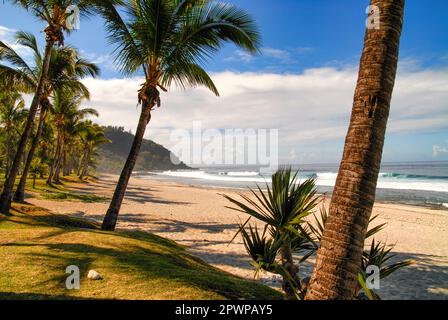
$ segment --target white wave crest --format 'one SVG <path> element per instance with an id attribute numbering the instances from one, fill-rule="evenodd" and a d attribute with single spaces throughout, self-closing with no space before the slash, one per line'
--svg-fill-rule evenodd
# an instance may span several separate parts
<path id="1" fill-rule="evenodd" d="M 199 180 L 237 182 L 250 182 L 263 184 L 267 181 L 269 182 L 271 178 L 262 176 L 257 172 L 246 171 L 244 172 L 231 172 L 209 173 L 205 171 L 176 171 L 154 172 L 153 174 L 165 176 L 184 178 L 189 178 Z M 396 179 L 384 176 L 380 176 L 378 182 L 377 187 L 383 189 L 410 190 L 430 191 L 441 192 L 448 192 L 448 182 L 445 180 L 409 179 Z M 317 175 L 316 184 L 319 186 L 332 187 L 336 184 L 337 173 L 333 172 L 324 172 L 315 174 Z M 303 176 L 301 180 L 305 179 Z"/>
<path id="2" fill-rule="evenodd" d="M 155 173 L 153 174 L 168 176 L 173 177 L 177 177 L 197 179 L 212 181 L 247 182 L 265 183 L 266 179 L 262 177 L 257 174 L 257 176 L 230 176 L 227 172 L 227 175 L 220 174 L 216 174 L 208 173 L 204 171 L 165 171 L 163 172 Z"/>

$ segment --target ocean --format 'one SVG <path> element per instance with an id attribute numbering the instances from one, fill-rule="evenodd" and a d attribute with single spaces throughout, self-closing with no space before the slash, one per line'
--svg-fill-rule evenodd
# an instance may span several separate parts
<path id="1" fill-rule="evenodd" d="M 415 205 L 448 210 L 448 161 L 441 162 L 420 162 L 386 163 L 382 165 L 378 182 L 376 199 L 380 201 Z M 151 172 L 136 172 L 139 177 L 159 180 L 172 181 L 191 185 L 223 188 L 242 189 L 259 185 L 263 187 L 265 183 L 270 181 L 270 173 L 260 173 L 259 167 L 207 167 L 194 170 Z M 334 187 L 338 170 L 338 165 L 332 164 L 308 164 L 299 166 L 290 166 L 295 170 L 299 170 L 301 179 L 316 177 L 318 192 L 330 195 Z"/>

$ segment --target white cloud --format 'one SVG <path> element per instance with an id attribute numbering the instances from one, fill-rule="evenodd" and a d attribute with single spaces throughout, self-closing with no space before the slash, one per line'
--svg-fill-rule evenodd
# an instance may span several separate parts
<path id="1" fill-rule="evenodd" d="M 443 147 L 436 145 L 434 145 L 433 148 L 433 157 L 438 157 L 439 155 L 446 154 L 448 153 L 448 149 L 447 147 Z"/>
<path id="2" fill-rule="evenodd" d="M 253 55 L 249 53 L 238 49 L 238 50 L 235 51 L 232 56 L 225 58 L 224 61 L 229 61 L 227 62 L 234 61 L 242 61 L 247 63 L 252 61 L 254 59 L 254 55 Z"/>
<path id="3" fill-rule="evenodd" d="M 224 59 L 224 61 L 242 61 L 247 63 L 253 61 L 257 59 L 268 59 L 277 61 L 285 64 L 289 64 L 297 62 L 296 58 L 297 56 L 307 54 L 313 51 L 313 48 L 307 47 L 300 47 L 289 50 L 282 49 L 269 47 L 264 47 L 260 49 L 261 55 L 252 55 L 244 51 L 240 50 L 235 50 L 231 56 Z"/>
<path id="4" fill-rule="evenodd" d="M 285 50 L 278 49 L 266 47 L 262 49 L 262 54 L 268 57 L 269 57 L 282 60 L 291 58 L 291 53 Z"/>
<path id="5" fill-rule="evenodd" d="M 326 68 L 309 69 L 300 74 L 246 73 L 222 72 L 211 75 L 222 94 L 219 98 L 202 88 L 183 91 L 175 89 L 166 94 L 162 93 L 162 108 L 155 110 L 146 136 L 170 147 L 169 135 L 171 129 L 191 129 L 193 121 L 202 121 L 204 128 L 280 128 L 280 152 L 282 158 L 288 159 L 293 148 L 298 158 L 305 162 L 307 153 L 317 157 L 309 148 L 324 143 L 335 145 L 342 144 L 347 128 L 357 76 L 357 69 L 353 67 L 344 69 Z M 399 72 L 394 93 L 388 133 L 412 133 L 435 132 L 448 129 L 447 105 L 448 101 L 448 69 L 428 70 Z M 103 124 L 119 125 L 135 131 L 139 113 L 137 106 L 137 91 L 143 80 L 135 78 L 109 80 L 91 79 L 85 80 L 92 93 L 92 101 L 88 104 L 98 109 L 101 114 L 99 121 Z M 340 155 L 336 154 L 329 161 L 337 161 Z"/>
<path id="6" fill-rule="evenodd" d="M 0 41 L 2 41 L 5 43 L 14 50 L 23 58 L 28 62 L 31 62 L 33 55 L 33 54 L 32 50 L 16 43 L 15 39 L 15 35 L 17 31 L 18 30 L 8 28 L 0 25 Z"/>
<path id="7" fill-rule="evenodd" d="M 111 71 L 117 71 L 117 69 L 114 63 L 114 57 L 110 54 L 100 54 L 92 52 L 89 52 L 81 49 L 80 52 L 83 58 L 84 58 L 96 64 L 100 65 L 101 69 L 105 69 Z"/>
<path id="8" fill-rule="evenodd" d="M 293 50 L 295 53 L 302 54 L 308 54 L 314 51 L 314 48 L 310 47 L 298 47 Z"/>
<path id="9" fill-rule="evenodd" d="M 10 39 L 11 41 L 13 34 L 18 30 L 11 29 L 0 25 L 0 38 L 5 40 Z"/>

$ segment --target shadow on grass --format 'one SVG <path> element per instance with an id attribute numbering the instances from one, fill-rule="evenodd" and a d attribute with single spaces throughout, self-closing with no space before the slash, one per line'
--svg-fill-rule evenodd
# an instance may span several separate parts
<path id="1" fill-rule="evenodd" d="M 185 248 L 172 241 L 146 232 L 130 231 L 108 232 L 98 230 L 98 226 L 82 219 L 59 215 L 53 215 L 46 210 L 27 206 L 15 206 L 15 217 L 4 219 L 11 225 L 5 226 L 14 229 L 24 227 L 33 229 L 43 227 L 51 229 L 32 232 L 23 240 L 4 243 L 2 247 L 24 255 L 26 261 L 37 266 L 46 266 L 49 270 L 48 275 L 39 276 L 36 280 L 38 288 L 55 288 L 55 299 L 73 299 L 69 292 L 66 296 L 60 293 L 67 276 L 64 272 L 67 265 L 78 265 L 84 275 L 94 263 L 104 269 L 106 285 L 108 275 L 113 278 L 118 274 L 133 282 L 137 281 L 148 285 L 147 293 L 154 289 L 150 286 L 154 280 L 169 284 L 172 288 L 158 288 L 164 292 L 169 292 L 182 284 L 186 288 L 197 288 L 205 292 L 220 294 L 223 298 L 234 299 L 253 299 L 280 298 L 279 294 L 258 283 L 242 279 L 219 270 L 209 265 L 199 258 L 188 253 Z M 43 293 L 22 294 L 24 299 L 40 298 L 45 299 L 50 298 L 45 289 Z M 14 293 L 4 292 L 5 296 L 0 294 L 1 298 L 17 298 Z"/>
<path id="2" fill-rule="evenodd" d="M 36 210 L 33 210 L 33 207 L 19 206 L 14 206 L 14 211 L 20 215 L 14 214 L 10 215 L 7 220 L 0 221 L 0 224 L 4 222 L 4 223 L 9 222 L 25 226 L 46 226 L 62 228 L 71 228 L 94 229 L 99 229 L 99 224 L 83 219 L 75 217 L 71 217 L 63 215 L 59 215 L 50 213 L 47 210 L 43 209 L 36 214 Z"/>
<path id="3" fill-rule="evenodd" d="M 257 283 L 241 279 L 221 271 L 208 265 L 198 258 L 185 252 L 172 242 L 168 242 L 161 238 L 154 236 L 149 246 L 153 248 L 130 243 L 120 244 L 116 248 L 106 247 L 100 247 L 95 245 L 80 243 L 12 243 L 5 244 L 6 247 L 45 247 L 47 253 L 34 253 L 28 255 L 34 260 L 53 261 L 50 265 L 64 268 L 69 265 L 78 265 L 83 273 L 88 271 L 92 262 L 98 259 L 110 261 L 111 269 L 105 271 L 105 280 L 107 285 L 108 272 L 113 272 L 114 268 L 123 268 L 132 271 L 133 275 L 141 281 L 150 281 L 154 279 L 164 279 L 173 282 L 173 290 L 176 283 L 182 283 L 188 286 L 196 287 L 203 290 L 217 293 L 228 299 L 236 299 L 243 298 L 247 299 L 274 298 L 279 298 L 279 295 L 273 292 L 269 293 L 265 287 Z M 62 274 L 48 279 L 42 285 L 47 282 L 54 283 L 63 283 L 68 275 Z M 147 238 L 147 235 L 140 235 L 141 238 Z M 125 234 L 117 236 L 130 237 Z"/>
<path id="4" fill-rule="evenodd" d="M 21 293 L 5 292 L 0 291 L 0 299 L 5 300 L 69 300 L 80 299 L 80 298 L 67 295 L 60 295 L 44 294 L 40 294 L 25 292 Z M 85 300 L 96 300 L 98 299 L 90 298 L 82 298 Z"/>

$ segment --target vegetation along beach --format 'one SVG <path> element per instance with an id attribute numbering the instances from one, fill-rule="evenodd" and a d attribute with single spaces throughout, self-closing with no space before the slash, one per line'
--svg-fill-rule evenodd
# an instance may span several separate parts
<path id="1" fill-rule="evenodd" d="M 287 300 L 286 308 L 295 308 L 297 300 L 448 300 L 448 46 L 442 41 L 448 22 L 442 15 L 448 4 L 434 0 L 431 8 L 418 1 L 392 0 L 309 1 L 183 0 L 10 0 L 0 3 L 0 300 L 214 300 L 247 301 L 247 309 L 222 309 L 235 314 L 271 316 L 280 310 L 274 301 Z M 195 308 L 185 302 L 162 312 L 186 315 L 195 310 L 209 318 L 216 312 L 205 305 Z"/>

